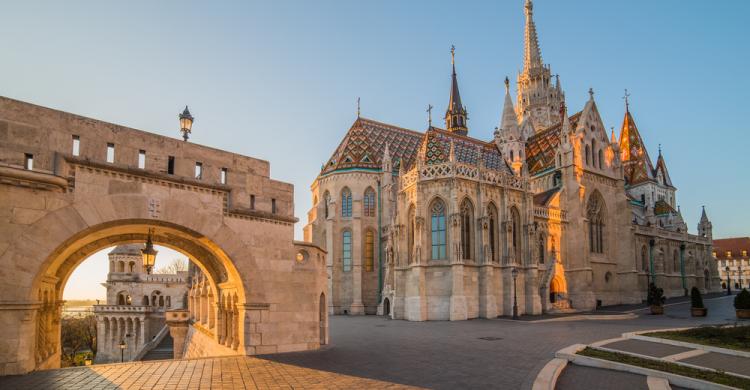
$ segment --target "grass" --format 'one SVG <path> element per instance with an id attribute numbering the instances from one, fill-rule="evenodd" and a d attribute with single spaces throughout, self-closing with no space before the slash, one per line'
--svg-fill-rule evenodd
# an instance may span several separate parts
<path id="1" fill-rule="evenodd" d="M 724 327 L 712 326 L 710 327 L 702 327 L 676 331 L 654 332 L 643 334 L 645 336 L 655 337 L 679 341 L 737 350 L 750 352 L 750 326 L 736 326 Z"/>
<path id="2" fill-rule="evenodd" d="M 684 366 L 674 363 L 637 357 L 628 354 L 606 351 L 588 347 L 576 354 L 590 357 L 651 369 L 702 380 L 743 389 L 750 389 L 750 379 L 743 378 L 717 371 L 700 369 Z"/>

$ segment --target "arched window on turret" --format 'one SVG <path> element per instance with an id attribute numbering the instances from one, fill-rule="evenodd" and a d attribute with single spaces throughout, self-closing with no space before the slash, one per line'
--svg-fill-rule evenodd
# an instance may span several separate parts
<path id="1" fill-rule="evenodd" d="M 369 187 L 365 190 L 363 202 L 364 212 L 364 216 L 371 217 L 375 217 L 375 191 Z"/>
<path id="2" fill-rule="evenodd" d="M 324 217 L 327 218 L 329 217 L 329 207 L 331 196 L 330 198 L 330 194 L 327 190 L 324 194 L 323 198 L 324 206 Z"/>
<path id="3" fill-rule="evenodd" d="M 604 229 L 604 204 L 603 200 L 598 192 L 594 192 L 589 199 L 587 207 L 587 215 L 589 227 L 589 237 L 590 251 L 593 253 L 604 253 L 603 243 Z"/>
<path id="4" fill-rule="evenodd" d="M 132 260 L 131 263 L 130 261 L 128 265 L 129 267 L 129 271 L 127 271 L 131 273 L 135 272 L 135 264 Z"/>
<path id="5" fill-rule="evenodd" d="M 598 151 L 598 155 L 599 167 L 601 169 L 603 169 L 603 151 L 601 149 Z"/>
<path id="6" fill-rule="evenodd" d="M 590 163 L 590 153 L 591 155 L 590 147 L 591 146 L 587 145 L 585 147 L 585 161 L 586 165 L 589 165 Z"/>
<path id="7" fill-rule="evenodd" d="M 342 217 L 352 217 L 352 193 L 348 188 L 344 188 L 341 193 L 341 205 Z"/>
<path id="8" fill-rule="evenodd" d="M 344 230 L 342 233 L 342 268 L 345 273 L 351 271 L 352 265 L 352 233 L 348 230 Z"/>
<path id="9" fill-rule="evenodd" d="M 374 267 L 374 234 L 372 230 L 368 229 L 365 234 L 364 252 L 365 264 L 365 271 L 369 272 L 373 271 Z"/>
<path id="10" fill-rule="evenodd" d="M 460 211 L 461 221 L 461 246 L 463 259 L 474 259 L 473 252 L 473 240 L 474 242 L 473 233 L 473 207 L 471 203 L 468 199 L 464 199 L 461 205 Z"/>
<path id="11" fill-rule="evenodd" d="M 430 219 L 431 226 L 431 257 L 433 260 L 444 259 L 446 258 L 446 218 L 445 205 L 442 200 L 437 199 L 433 201 L 430 209 L 431 213 L 431 221 Z"/>

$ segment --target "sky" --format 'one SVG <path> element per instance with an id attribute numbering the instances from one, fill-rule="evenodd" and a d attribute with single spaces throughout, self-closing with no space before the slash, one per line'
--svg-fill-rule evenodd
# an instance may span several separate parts
<path id="1" fill-rule="evenodd" d="M 435 105 L 435 121 L 447 106 L 450 81 L 450 45 L 456 45 L 456 61 L 462 100 L 469 110 L 469 135 L 489 141 L 501 115 L 505 75 L 514 80 L 522 64 L 523 36 L 523 1 L 241 1 L 233 2 L 149 1 L 111 2 L 75 1 L 19 1 L 3 4 L 0 29 L 0 95 L 178 138 L 178 114 L 187 103 L 196 119 L 190 141 L 271 161 L 271 177 L 294 184 L 298 239 L 311 203 L 310 184 L 356 118 L 356 100 L 360 97 L 362 116 L 420 131 L 427 127 L 426 105 Z M 694 233 L 703 204 L 713 222 L 715 237 L 748 236 L 750 212 L 745 204 L 750 185 L 745 159 L 750 141 L 746 104 L 750 78 L 746 73 L 750 60 L 749 1 L 707 1 L 693 0 L 569 1 L 535 0 L 534 14 L 544 59 L 560 77 L 571 113 L 581 109 L 592 87 L 606 126 L 619 129 L 624 114 L 623 89 L 629 89 L 631 109 L 654 162 L 661 144 L 686 222 Z"/>

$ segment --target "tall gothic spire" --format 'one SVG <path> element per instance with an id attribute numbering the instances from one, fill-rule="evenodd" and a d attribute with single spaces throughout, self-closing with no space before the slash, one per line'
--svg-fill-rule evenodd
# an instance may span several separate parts
<path id="1" fill-rule="evenodd" d="M 518 128 L 518 123 L 514 106 L 510 95 L 509 80 L 506 76 L 505 83 L 506 92 L 500 127 L 500 132 L 504 137 L 513 136 L 518 136 L 517 132 Z"/>
<path id="2" fill-rule="evenodd" d="M 459 90 L 455 65 L 455 46 L 451 46 L 451 53 L 452 75 L 452 81 L 448 107 L 445 116 L 446 129 L 450 131 L 461 135 L 465 135 L 468 133 L 467 122 L 467 113 L 465 107 L 462 105 Z"/>
<path id="3" fill-rule="evenodd" d="M 541 67 L 543 63 L 536 29 L 533 17 L 533 5 L 532 0 L 526 0 L 524 5 L 526 20 L 525 26 L 524 45 L 525 49 L 524 54 L 524 72 L 528 72 L 532 69 Z"/>

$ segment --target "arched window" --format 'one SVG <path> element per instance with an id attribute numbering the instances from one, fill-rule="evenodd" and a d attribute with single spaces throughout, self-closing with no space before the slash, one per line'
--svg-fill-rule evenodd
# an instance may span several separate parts
<path id="1" fill-rule="evenodd" d="M 511 242 L 515 257 L 520 255 L 520 248 L 521 243 L 520 234 L 520 215 L 516 207 L 511 207 Z M 518 260 L 518 258 L 515 259 Z"/>
<path id="2" fill-rule="evenodd" d="M 461 244 L 462 254 L 464 259 L 473 259 L 473 233 L 472 224 L 473 218 L 473 207 L 471 203 L 468 199 L 464 199 L 461 205 L 460 213 L 461 219 Z"/>
<path id="3" fill-rule="evenodd" d="M 539 237 L 539 263 L 544 265 L 545 261 L 546 245 L 545 241 L 546 241 L 545 237 L 542 233 Z"/>
<path id="4" fill-rule="evenodd" d="M 372 230 L 367 230 L 365 236 L 364 254 L 365 262 L 365 271 L 369 272 L 373 271 L 374 267 L 374 235 Z"/>
<path id="5" fill-rule="evenodd" d="M 149 304 L 149 297 L 144 295 L 141 303 L 142 306 L 148 306 Z"/>
<path id="6" fill-rule="evenodd" d="M 414 260 L 415 230 L 416 219 L 415 208 L 412 204 L 409 209 L 408 218 L 408 232 L 407 230 L 408 238 L 408 257 L 410 263 Z"/>
<path id="7" fill-rule="evenodd" d="M 488 227 L 491 261 L 495 261 L 497 257 L 497 249 L 498 245 L 497 240 L 497 212 L 496 207 L 491 202 L 488 207 L 489 226 Z"/>
<path id="8" fill-rule="evenodd" d="M 446 259 L 446 219 L 445 206 L 441 199 L 437 199 L 432 203 L 431 212 L 431 259 Z"/>
<path id="9" fill-rule="evenodd" d="M 135 263 L 132 261 L 130 262 L 129 263 L 129 272 L 132 273 L 134 272 Z"/>
<path id="10" fill-rule="evenodd" d="M 342 234 L 342 251 L 343 271 L 347 272 L 351 271 L 352 265 L 352 234 L 350 230 L 345 230 Z"/>
<path id="11" fill-rule="evenodd" d="M 586 145 L 585 148 L 585 161 L 586 165 L 589 165 L 590 163 L 590 153 L 591 153 L 589 145 Z"/>
<path id="12" fill-rule="evenodd" d="M 600 149 L 598 152 L 598 156 L 599 168 L 602 169 L 603 167 L 603 151 Z"/>
<path id="13" fill-rule="evenodd" d="M 166 299 L 166 306 L 167 308 L 171 308 L 171 296 L 167 296 Z"/>
<path id="14" fill-rule="evenodd" d="M 592 163 L 592 165 L 595 169 L 597 165 L 596 145 L 596 143 L 595 139 L 592 139 L 591 142 Z"/>
<path id="15" fill-rule="evenodd" d="M 649 271 L 649 264 L 646 245 L 645 247 L 645 244 L 642 248 L 641 253 L 641 259 L 642 271 L 647 272 Z"/>
<path id="16" fill-rule="evenodd" d="M 363 201 L 364 211 L 364 215 L 368 217 L 375 217 L 375 191 L 371 188 L 368 187 L 365 192 Z"/>
<path id="17" fill-rule="evenodd" d="M 676 249 L 673 253 L 673 272 L 678 273 L 676 272 L 681 272 L 681 268 L 680 268 L 678 251 Z"/>
<path id="18" fill-rule="evenodd" d="M 125 272 L 125 265 L 124 261 L 119 261 L 118 264 L 118 272 Z"/>
<path id="19" fill-rule="evenodd" d="M 604 253 L 603 245 L 604 241 L 603 237 L 604 233 L 604 204 L 598 192 L 596 192 L 590 196 L 587 208 L 587 216 L 589 220 L 589 237 L 590 251 L 593 253 Z"/>
<path id="20" fill-rule="evenodd" d="M 125 297 L 125 293 L 122 293 L 122 292 L 118 294 L 118 298 L 117 303 L 119 305 L 126 305 Z"/>
<path id="21" fill-rule="evenodd" d="M 348 188 L 344 188 L 341 193 L 341 205 L 342 217 L 352 217 L 352 196 L 351 192 Z"/>
<path id="22" fill-rule="evenodd" d="M 328 218 L 329 216 L 329 212 L 330 198 L 330 194 L 327 190 L 324 194 L 323 198 L 324 206 L 324 214 L 325 218 Z"/>

